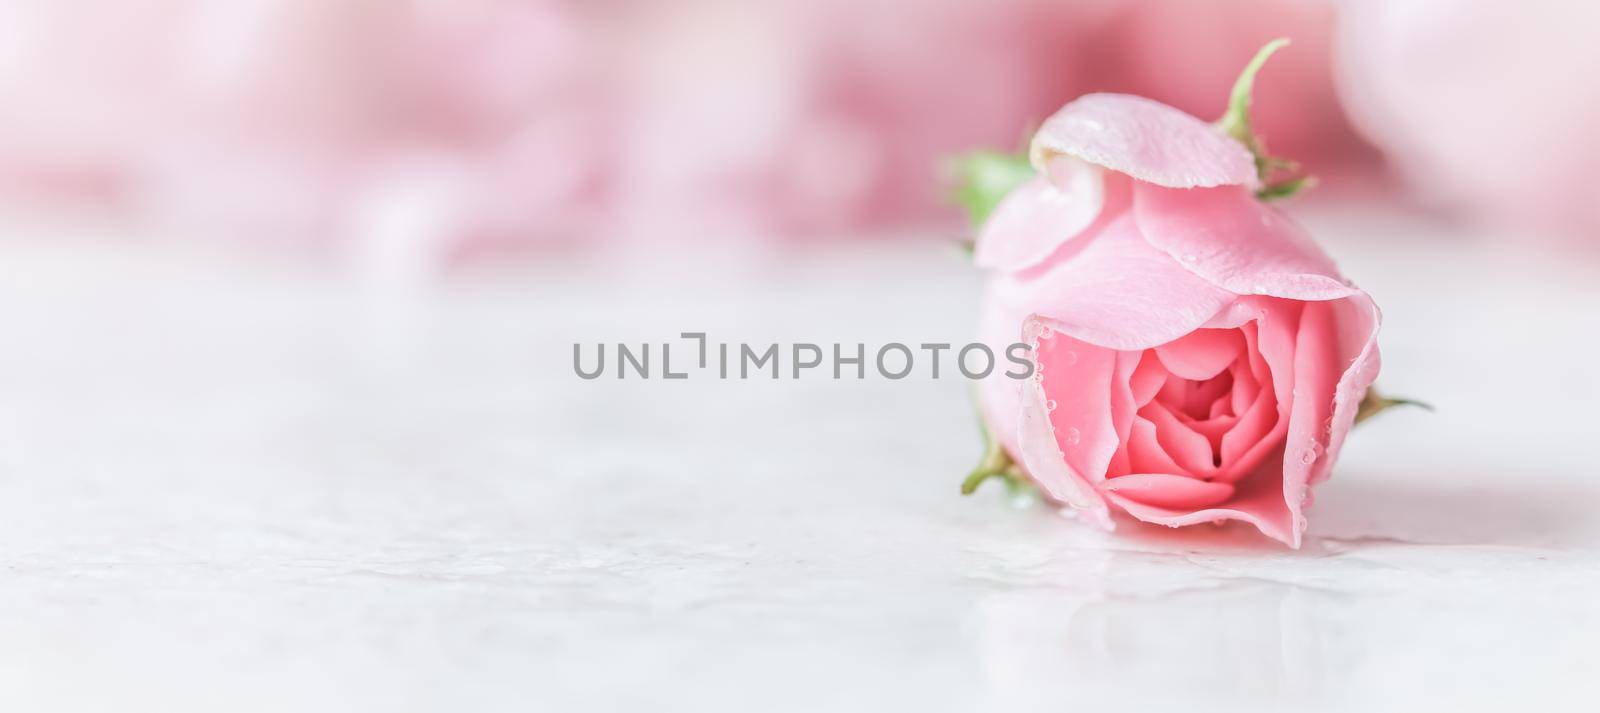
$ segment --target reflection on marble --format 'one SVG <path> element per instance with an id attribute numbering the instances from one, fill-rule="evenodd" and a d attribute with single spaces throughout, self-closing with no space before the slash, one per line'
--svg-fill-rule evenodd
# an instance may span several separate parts
<path id="1" fill-rule="evenodd" d="M 1600 688 L 1584 671 L 1599 635 L 1594 560 L 1563 557 L 1546 550 L 1519 547 L 1410 545 L 1393 541 L 1351 543 L 1326 537 L 1304 555 L 1220 554 L 1210 550 L 1100 549 L 1078 560 L 1054 558 L 1049 572 L 1026 567 L 974 575 L 1009 581 L 1009 587 L 981 598 L 973 624 L 994 710 L 1056 710 L 1064 701 L 1134 699 L 1151 705 L 1199 710 L 1396 710 L 1449 706 L 1471 710 L 1513 705 L 1535 692 L 1552 702 L 1592 700 Z"/>
<path id="2" fill-rule="evenodd" d="M 1306 547 L 1292 552 L 1236 525 L 1173 531 L 1128 523 L 1107 536 L 1037 507 L 1017 509 L 994 487 L 963 500 L 955 482 L 977 453 L 966 384 L 956 381 L 580 381 L 569 373 L 573 341 L 658 340 L 695 328 L 732 340 L 963 341 L 971 333 L 977 277 L 950 253 L 907 246 L 825 254 L 657 256 L 631 264 L 525 266 L 416 284 L 366 284 L 307 267 L 148 251 L 117 241 L 46 239 L 0 243 L 0 461 L 0 700 L 5 710 L 965 711 L 969 710 L 1402 711 L 1588 710 L 1600 696 L 1593 666 L 1600 639 L 1600 481 L 1593 455 L 1600 388 L 1593 315 L 1600 312 L 1600 268 L 1431 241 L 1421 223 L 1349 212 L 1312 220 L 1386 311 L 1384 384 L 1435 402 L 1438 413 L 1391 411 L 1353 434 L 1338 474 L 1318 490 Z"/>

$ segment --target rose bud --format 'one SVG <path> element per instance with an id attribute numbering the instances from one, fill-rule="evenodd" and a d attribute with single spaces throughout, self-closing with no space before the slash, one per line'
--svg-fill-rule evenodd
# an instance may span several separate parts
<path id="1" fill-rule="evenodd" d="M 993 447 L 964 489 L 969 491 L 989 475 L 1026 476 L 1052 501 L 1110 530 L 1115 512 L 1169 527 L 1240 519 L 1293 548 L 1300 546 L 1311 487 L 1328 477 L 1378 369 L 1379 311 L 1367 294 L 1350 283 L 1302 228 L 1263 199 L 1292 192 L 1303 180 L 1263 186 L 1265 175 L 1282 163 L 1263 155 L 1247 121 L 1253 73 L 1281 41 L 1265 48 L 1239 80 L 1228 115 L 1215 125 L 1146 98 L 1096 93 L 1072 101 L 1047 120 L 1032 139 L 1028 158 L 1036 174 L 1004 195 L 980 229 L 974 261 L 989 272 L 979 333 L 994 348 L 1020 341 L 1031 344 L 1036 373 L 1030 379 L 985 379 L 979 401 Z"/>

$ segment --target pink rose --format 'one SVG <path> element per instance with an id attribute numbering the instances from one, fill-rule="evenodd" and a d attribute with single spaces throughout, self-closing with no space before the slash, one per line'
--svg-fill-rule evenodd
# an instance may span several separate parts
<path id="1" fill-rule="evenodd" d="M 1030 159 L 1041 173 L 1006 196 L 986 223 L 976 246 L 976 263 L 991 271 L 981 326 L 984 341 L 999 346 L 1022 340 L 1033 345 L 1037 373 L 1031 380 L 985 380 L 981 406 L 993 437 L 1049 498 L 1110 529 L 1113 511 L 1171 527 L 1233 519 L 1247 521 L 1274 539 L 1299 547 L 1311 486 L 1327 478 L 1380 362 L 1375 339 L 1381 317 L 1371 298 L 1340 275 L 1333 263 L 1292 219 L 1254 196 L 1260 183 L 1251 149 L 1208 123 L 1159 102 L 1129 95 L 1091 94 L 1066 105 L 1045 123 L 1031 142 Z"/>

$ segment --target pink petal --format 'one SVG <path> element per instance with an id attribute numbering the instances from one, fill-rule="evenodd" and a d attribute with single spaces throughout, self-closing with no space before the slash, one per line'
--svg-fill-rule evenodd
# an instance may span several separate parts
<path id="1" fill-rule="evenodd" d="M 1091 522 L 1107 530 L 1114 528 L 1103 496 L 1077 471 L 1068 464 L 1058 444 L 1057 437 L 1050 421 L 1045 393 L 1041 381 L 1025 380 L 1021 389 L 1022 400 L 1016 437 L 1018 457 L 1029 475 L 1052 500 L 1067 504 Z"/>
<path id="2" fill-rule="evenodd" d="M 1143 352 L 1139 352 L 1142 356 L 1129 379 L 1129 384 L 1134 403 L 1141 407 L 1150 402 L 1164 385 L 1167 380 L 1169 373 L 1158 357 Z"/>
<path id="3" fill-rule="evenodd" d="M 1333 311 L 1328 303 L 1308 303 L 1303 312 L 1299 327 L 1294 358 L 1294 387 L 1291 401 L 1283 469 L 1283 496 L 1294 518 L 1296 536 L 1306 526 L 1302 510 L 1307 497 L 1310 475 L 1314 466 L 1326 451 L 1327 425 L 1331 417 L 1336 384 L 1345 363 L 1339 358 Z"/>
<path id="4" fill-rule="evenodd" d="M 1010 305 L 1033 305 L 1037 314 L 1052 321 L 1058 330 L 1087 343 L 1116 349 L 1139 350 L 1170 342 L 1205 323 L 1235 299 L 1234 295 L 1185 270 L 1165 254 L 1154 249 L 1140 236 L 1131 214 L 1122 213 L 1094 235 L 1077 252 L 1036 271 L 1015 275 L 997 275 L 989 297 Z"/>
<path id="5" fill-rule="evenodd" d="M 1280 446 L 1288 423 L 1288 407 L 1279 398 L 1273 374 L 1261 349 L 1258 324 L 1248 324 L 1240 329 L 1247 341 L 1250 365 L 1255 380 L 1269 384 L 1268 388 L 1258 388 L 1253 401 L 1246 406 L 1234 428 L 1224 435 L 1220 445 L 1224 468 L 1219 479 L 1233 482 L 1250 473 L 1270 451 Z M 1288 369 L 1292 357 L 1283 352 L 1292 349 L 1292 331 L 1298 323 L 1300 304 L 1282 301 L 1276 314 L 1271 348 L 1275 358 Z M 1289 379 L 1284 379 L 1284 386 L 1289 389 Z"/>
<path id="6" fill-rule="evenodd" d="M 1140 415 L 1154 424 L 1158 441 L 1161 447 L 1180 468 L 1178 472 L 1200 477 L 1211 477 L 1217 473 L 1210 441 L 1174 415 L 1159 399 L 1140 410 Z"/>
<path id="7" fill-rule="evenodd" d="M 1168 473 L 1182 473 L 1185 469 L 1176 463 L 1159 442 L 1155 424 L 1144 416 L 1135 416 L 1131 424 L 1127 446 L 1130 472 L 1145 473 L 1157 472 Z"/>
<path id="8" fill-rule="evenodd" d="M 1067 158 L 1050 161 L 1048 175 L 1040 174 L 1006 196 L 985 223 L 976 241 L 974 263 L 981 268 L 1017 271 L 1037 264 L 1052 254 L 1060 245 L 1085 231 L 1099 215 L 1106 201 L 1104 180 L 1100 168 Z"/>
<path id="9" fill-rule="evenodd" d="M 1299 387 L 1295 379 L 1296 335 L 1305 303 L 1267 298 L 1250 298 L 1262 304 L 1256 312 L 1255 322 L 1241 328 L 1247 340 L 1252 372 L 1262 385 L 1255 400 L 1246 410 L 1233 432 L 1224 436 L 1222 444 L 1224 468 L 1219 475 L 1220 479 L 1232 482 L 1248 476 L 1272 453 L 1280 450 L 1288 427 L 1292 402 Z"/>
<path id="10" fill-rule="evenodd" d="M 1234 381 L 1231 391 L 1231 411 L 1237 415 L 1243 415 L 1259 394 L 1260 384 L 1250 365 L 1246 363 L 1236 363 L 1234 367 Z"/>
<path id="11" fill-rule="evenodd" d="M 1118 445 L 1107 468 L 1107 477 L 1122 475 L 1130 472 L 1129 450 L 1126 446 L 1129 440 L 1133 422 L 1140 404 L 1136 399 L 1133 382 L 1143 360 L 1144 352 L 1134 351 L 1118 351 L 1116 369 L 1112 380 L 1111 403 L 1111 417 L 1116 433 Z M 1155 368 L 1160 371 L 1158 363 Z"/>
<path id="12" fill-rule="evenodd" d="M 1173 190 L 1140 183 L 1134 187 L 1134 212 L 1140 231 L 1150 243 L 1208 282 L 1240 295 L 1260 294 L 1299 300 L 1327 300 L 1347 297 L 1360 291 L 1346 283 L 1331 260 L 1299 226 L 1275 208 L 1256 199 L 1248 190 L 1232 187 L 1191 190 Z"/>
<path id="13" fill-rule="evenodd" d="M 979 406 L 990 433 L 1016 461 L 1021 459 L 1017 439 L 1022 400 L 1022 388 L 1025 382 L 1007 377 L 998 370 L 978 383 Z M 1023 323 L 1031 312 L 1029 306 L 1010 303 L 998 296 L 1001 279 L 991 279 L 983 299 L 978 328 L 979 339 L 997 355 L 1005 354 L 1009 346 L 1017 342 Z"/>
<path id="14" fill-rule="evenodd" d="M 1236 360 L 1243 351 L 1245 345 L 1242 335 L 1236 330 L 1198 329 L 1170 343 L 1158 346 L 1155 350 L 1163 365 L 1174 375 L 1194 381 L 1204 381 L 1218 375 Z"/>
<path id="15" fill-rule="evenodd" d="M 1065 334 L 1037 341 L 1035 356 L 1042 380 L 1039 385 L 1046 398 L 1046 406 L 1057 444 L 1069 466 L 1091 484 L 1104 479 L 1108 465 L 1119 444 L 1118 435 L 1112 417 L 1112 384 L 1118 358 L 1118 352 L 1078 341 Z"/>
<path id="16" fill-rule="evenodd" d="M 1099 93 L 1086 95 L 1064 106 L 1047 120 L 1033 138 L 1030 151 L 1034 166 L 1043 166 L 1056 156 L 1064 155 L 1128 175 L 1140 181 L 1173 188 L 1237 185 L 1255 187 L 1258 183 L 1253 157 L 1243 145 L 1217 130 L 1214 126 L 1168 105 L 1138 96 Z"/>
<path id="17" fill-rule="evenodd" d="M 1230 379 L 1228 383 L 1227 398 L 1218 398 L 1212 402 L 1209 410 L 1205 418 L 1207 420 L 1230 419 L 1237 420 L 1237 416 L 1232 409 L 1232 391 L 1233 383 Z"/>
<path id="18" fill-rule="evenodd" d="M 1222 437 L 1232 429 L 1240 417 L 1229 415 L 1213 416 L 1200 420 L 1190 420 L 1182 414 L 1175 414 L 1193 430 L 1206 438 L 1211 447 L 1213 454 L 1221 453 L 1220 445 Z M 1225 404 L 1225 401 L 1219 400 L 1217 404 Z"/>
<path id="19" fill-rule="evenodd" d="M 1287 419 L 1279 418 L 1279 410 L 1271 391 L 1263 390 L 1230 430 L 1221 437 L 1220 451 L 1224 468 L 1219 478 L 1230 482 L 1241 478 L 1255 468 L 1268 452 L 1280 445 L 1288 423 Z"/>
<path id="20" fill-rule="evenodd" d="M 1363 294 L 1349 300 L 1307 304 L 1298 333 L 1298 348 L 1295 358 L 1295 394 L 1289 419 L 1284 472 L 1284 495 L 1302 528 L 1305 524 L 1299 508 L 1307 498 L 1309 485 L 1327 478 L 1354 418 L 1359 401 L 1377 374 L 1378 358 L 1375 339 L 1381 316 L 1369 298 Z"/>
<path id="21" fill-rule="evenodd" d="M 1295 519 L 1287 507 L 1280 488 L 1278 474 L 1281 470 L 1281 458 L 1273 457 L 1264 462 L 1253 474 L 1237 484 L 1233 497 L 1223 507 L 1206 507 L 1196 510 L 1147 504 L 1114 491 L 1106 491 L 1106 498 L 1137 519 L 1148 523 L 1177 527 L 1221 520 L 1237 520 L 1250 523 L 1264 534 L 1298 550 L 1300 543 L 1300 534 L 1293 524 Z"/>
<path id="22" fill-rule="evenodd" d="M 1111 479 L 1100 485 L 1102 491 L 1118 494 L 1126 498 L 1148 505 L 1178 510 L 1200 508 L 1218 504 L 1228 500 L 1235 492 L 1235 487 L 1226 483 L 1209 482 L 1180 475 L 1158 473 L 1154 474 L 1130 474 Z"/>
<path id="23" fill-rule="evenodd" d="M 1347 364 L 1335 388 L 1333 416 L 1330 423 L 1325 455 L 1318 462 L 1310 475 L 1309 484 L 1321 482 L 1329 476 L 1353 421 L 1359 405 L 1378 374 L 1381 361 L 1376 338 L 1382 319 L 1377 305 L 1363 292 L 1348 299 L 1330 304 L 1337 324 L 1338 364 Z"/>

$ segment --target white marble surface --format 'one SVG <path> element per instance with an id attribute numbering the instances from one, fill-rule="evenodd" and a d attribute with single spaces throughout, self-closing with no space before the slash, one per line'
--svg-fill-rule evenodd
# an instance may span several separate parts
<path id="1" fill-rule="evenodd" d="M 1311 222 L 1387 310 L 1384 385 L 1437 403 L 1438 414 L 1392 411 L 1357 431 L 1333 480 L 1318 491 L 1307 547 L 1292 553 L 1244 529 L 1089 531 L 1042 508 L 1015 509 L 994 485 L 964 500 L 955 486 L 979 450 L 962 381 L 579 381 L 569 367 L 574 340 L 662 341 L 686 329 L 767 341 L 959 341 L 969 336 L 977 279 L 952 253 L 923 245 L 822 254 L 654 255 L 604 269 L 584 260 L 458 273 L 417 283 L 402 269 L 351 272 L 59 232 L 11 230 L 0 256 L 0 708 L 21 711 L 537 710 L 541 711 L 1390 710 L 1592 710 L 1600 689 L 1600 490 L 1596 468 L 1600 267 L 1521 250 L 1434 241 L 1441 229 L 1398 217 L 1324 214 Z"/>

